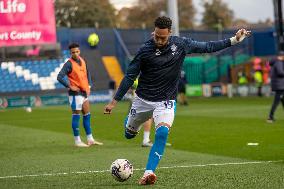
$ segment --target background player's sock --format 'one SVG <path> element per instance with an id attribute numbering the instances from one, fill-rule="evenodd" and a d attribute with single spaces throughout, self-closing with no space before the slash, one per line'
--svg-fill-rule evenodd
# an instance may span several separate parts
<path id="1" fill-rule="evenodd" d="M 83 115 L 83 125 L 87 136 L 93 135 L 92 134 L 92 132 L 90 124 L 90 116 L 91 118 L 90 113 L 86 113 L 88 114 Z"/>
<path id="2" fill-rule="evenodd" d="M 74 136 L 75 142 L 76 143 L 80 143 L 81 141 L 81 140 L 80 136 Z"/>
<path id="3" fill-rule="evenodd" d="M 94 141 L 93 135 L 91 134 L 89 135 L 87 135 L 87 141 Z"/>
<path id="4" fill-rule="evenodd" d="M 162 157 L 166 143 L 168 135 L 169 130 L 168 127 L 164 126 L 160 126 L 156 131 L 154 144 L 151 149 L 150 152 L 148 159 L 148 161 L 145 172 L 148 171 L 152 170 L 154 172 L 157 167 L 159 162 Z"/>
<path id="5" fill-rule="evenodd" d="M 79 126 L 80 114 L 72 114 L 72 126 L 73 134 L 75 138 L 76 141 L 76 136 L 78 140 L 78 136 L 80 139 L 79 134 Z"/>
<path id="6" fill-rule="evenodd" d="M 143 139 L 143 143 L 148 143 L 150 140 L 150 131 L 144 131 Z"/>

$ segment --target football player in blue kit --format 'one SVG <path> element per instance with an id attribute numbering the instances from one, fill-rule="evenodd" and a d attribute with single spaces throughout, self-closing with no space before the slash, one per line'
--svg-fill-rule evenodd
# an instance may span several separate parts
<path id="1" fill-rule="evenodd" d="M 105 106 L 104 113 L 109 114 L 116 105 L 123 97 L 132 85 L 139 74 L 138 84 L 136 92 L 137 95 L 134 100 L 127 119 L 125 123 L 125 137 L 128 139 L 134 138 L 138 133 L 141 127 L 141 124 L 153 117 L 156 131 L 154 144 L 151 148 L 149 155 L 148 160 L 144 174 L 139 181 L 140 185 L 154 184 L 157 178 L 154 173 L 163 155 L 169 131 L 173 123 L 174 119 L 178 86 L 181 71 L 185 56 L 192 53 L 212 53 L 227 48 L 240 42 L 251 33 L 245 29 L 240 29 L 232 38 L 217 41 L 203 42 L 199 42 L 189 38 L 175 36 L 171 36 L 171 28 L 172 22 L 170 18 L 164 16 L 156 18 L 154 23 L 155 27 L 152 38 L 144 43 L 129 65 L 126 73 L 112 101 Z"/>

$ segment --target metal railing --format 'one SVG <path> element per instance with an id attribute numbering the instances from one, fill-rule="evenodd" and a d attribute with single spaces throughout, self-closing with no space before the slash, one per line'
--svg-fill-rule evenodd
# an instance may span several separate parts
<path id="1" fill-rule="evenodd" d="M 222 78 L 227 77 L 227 82 L 231 81 L 230 80 L 230 67 L 239 64 L 248 60 L 251 56 L 250 50 L 250 46 L 246 44 L 246 43 L 239 45 L 229 48 L 223 50 L 209 55 L 209 58 L 205 58 L 198 63 L 190 62 L 184 65 L 184 71 L 186 72 L 186 76 L 189 84 L 198 84 L 215 82 L 219 82 Z"/>
<path id="2" fill-rule="evenodd" d="M 126 46 L 118 31 L 115 29 L 113 29 L 115 36 L 116 55 L 118 59 L 122 69 L 125 74 L 128 65 L 132 59 L 132 57 L 129 52 L 129 51 Z"/>

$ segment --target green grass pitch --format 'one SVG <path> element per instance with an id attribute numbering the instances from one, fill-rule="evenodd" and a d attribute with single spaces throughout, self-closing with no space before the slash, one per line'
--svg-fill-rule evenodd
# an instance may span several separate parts
<path id="1" fill-rule="evenodd" d="M 169 136 L 169 142 L 174 145 L 167 148 L 156 172 L 158 179 L 156 184 L 150 188 L 251 188 L 257 189 L 262 188 L 276 189 L 284 188 L 284 112 L 280 105 L 275 116 L 277 121 L 271 125 L 265 122 L 273 98 L 235 98 L 231 99 L 219 97 L 217 98 L 191 98 L 188 107 L 178 106 L 174 123 Z M 58 106 L 35 108 L 31 114 L 21 108 L 4 110 L 0 111 L 0 188 L 26 188 L 30 189 L 49 188 L 142 188 L 137 183 L 142 174 L 147 161 L 149 148 L 141 148 L 142 132 L 133 140 L 124 139 L 122 125 L 129 106 L 127 102 L 121 102 L 111 115 L 103 115 L 104 104 L 92 104 L 92 124 L 95 137 L 105 145 L 81 149 L 73 147 L 73 138 L 71 132 L 71 114 L 69 106 Z M 121 183 L 115 181 L 110 175 L 109 168 L 112 162 L 118 158 L 126 158 L 135 166 L 134 174 L 128 181 Z M 81 126 L 81 135 L 85 141 L 85 134 Z M 247 143 L 258 143 L 258 146 L 248 146 Z M 154 136 L 154 129 L 151 135 L 152 140 Z"/>

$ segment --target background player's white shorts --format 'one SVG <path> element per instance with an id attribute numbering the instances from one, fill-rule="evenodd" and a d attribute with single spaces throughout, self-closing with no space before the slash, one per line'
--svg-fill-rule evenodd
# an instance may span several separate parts
<path id="1" fill-rule="evenodd" d="M 75 95 L 77 96 L 69 96 L 69 102 L 72 110 L 82 110 L 82 106 L 84 102 L 88 100 L 89 99 L 85 97 L 80 95 Z"/>
<path id="2" fill-rule="evenodd" d="M 129 113 L 126 127 L 130 130 L 136 132 L 140 130 L 143 123 L 153 117 L 154 118 L 155 128 L 158 124 L 162 123 L 166 123 L 171 126 L 173 123 L 175 114 L 176 102 L 175 100 L 171 100 L 158 102 L 153 102 L 142 99 L 137 96 L 136 96 L 133 101 L 132 106 Z"/>

